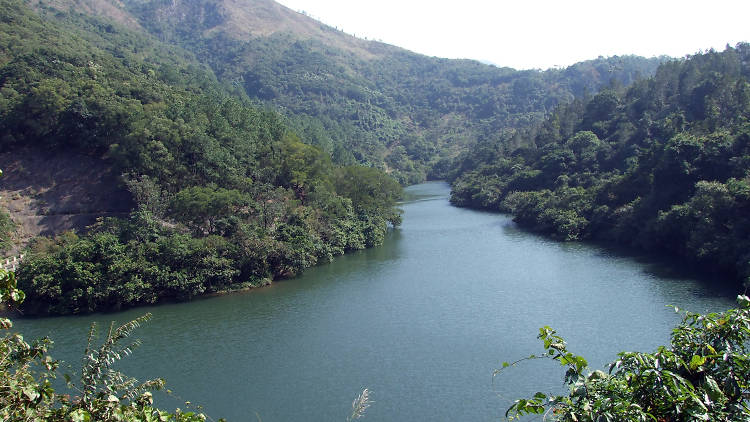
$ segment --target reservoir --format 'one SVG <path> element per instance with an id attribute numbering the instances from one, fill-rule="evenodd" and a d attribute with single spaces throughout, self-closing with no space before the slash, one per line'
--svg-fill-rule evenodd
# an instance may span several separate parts
<path id="1" fill-rule="evenodd" d="M 551 362 L 535 361 L 519 365 L 493 379 L 492 374 L 505 361 L 512 361 L 543 350 L 536 337 L 539 328 L 548 324 L 568 341 L 570 351 L 585 356 L 593 370 L 602 368 L 621 351 L 650 351 L 668 342 L 671 330 L 681 317 L 667 304 L 697 312 L 722 311 L 735 306 L 734 291 L 711 287 L 711 282 L 676 272 L 673 265 L 584 243 L 560 243 L 518 229 L 509 216 L 451 207 L 448 201 L 449 185 L 436 182 L 409 187 L 403 204 L 404 224 L 390 232 L 383 246 L 337 258 L 333 263 L 312 268 L 299 277 L 256 290 L 184 303 L 139 308 L 116 314 L 15 320 L 15 326 L 28 340 L 47 335 L 53 339 L 52 357 L 63 360 L 62 372 L 78 372 L 90 324 L 96 320 L 103 334 L 111 321 L 124 322 L 150 311 L 154 318 L 134 333 L 144 344 L 119 364 L 120 370 L 141 380 L 163 376 L 172 395 L 156 394 L 157 405 L 167 410 L 184 407 L 185 400 L 200 405 L 213 420 L 223 417 L 231 421 L 345 421 L 354 398 L 367 387 L 374 402 L 366 414 L 365 421 L 498 421 L 513 400 L 538 392 L 563 392 L 563 368 Z"/>

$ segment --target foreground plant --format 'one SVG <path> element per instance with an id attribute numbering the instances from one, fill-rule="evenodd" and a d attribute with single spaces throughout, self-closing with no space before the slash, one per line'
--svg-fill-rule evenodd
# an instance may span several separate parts
<path id="1" fill-rule="evenodd" d="M 121 347 L 120 342 L 129 337 L 136 328 L 149 319 L 149 314 L 118 327 L 111 326 L 106 338 L 100 347 L 94 347 L 96 325 L 91 328 L 82 367 L 80 385 L 74 385 L 69 376 L 65 377 L 70 387 L 79 392 L 80 396 L 71 399 L 69 395 L 56 392 L 51 385 L 51 380 L 56 378 L 58 365 L 47 353 L 52 341 L 45 338 L 29 345 L 20 334 L 6 333 L 0 340 L 0 421 L 70 421 L 74 422 L 95 421 L 158 421 L 201 422 L 206 420 L 206 416 L 201 413 L 177 411 L 172 413 L 154 408 L 151 390 L 157 390 L 163 387 L 164 381 L 160 379 L 152 380 L 142 383 L 113 369 L 113 363 L 130 354 L 140 342 L 136 341 Z M 14 273 L 0 269 L 0 305 L 12 308 L 21 304 L 26 296 L 17 287 Z M 0 318 L 0 330 L 10 330 L 13 324 L 8 318 Z"/>
<path id="2" fill-rule="evenodd" d="M 369 389 L 365 388 L 362 392 L 352 403 L 352 409 L 351 414 L 347 417 L 347 421 L 352 421 L 364 417 L 366 411 L 370 406 L 373 402 L 370 398 L 370 393 Z"/>
<path id="3" fill-rule="evenodd" d="M 495 371 L 495 375 L 522 361 L 543 358 L 556 360 L 566 368 L 565 381 L 569 388 L 568 395 L 548 395 L 540 392 L 530 398 L 517 400 L 505 413 L 510 420 L 531 414 L 539 414 L 550 420 L 583 422 L 626 421 L 750 421 L 750 353 L 750 297 L 738 296 L 739 308 L 720 313 L 701 314 L 685 312 L 681 323 L 673 330 L 670 345 L 659 347 L 655 353 L 628 352 L 619 354 L 619 359 L 609 365 L 608 373 L 599 370 L 583 373 L 589 367 L 585 359 L 568 351 L 564 340 L 550 327 L 541 328 L 539 337 L 544 343 L 544 356 L 533 356 L 511 363 L 504 363 L 503 368 Z"/>

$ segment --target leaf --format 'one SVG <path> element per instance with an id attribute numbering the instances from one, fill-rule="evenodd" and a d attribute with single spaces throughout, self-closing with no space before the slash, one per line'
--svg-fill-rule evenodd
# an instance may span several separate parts
<path id="1" fill-rule="evenodd" d="M 689 366 L 691 370 L 694 370 L 701 366 L 705 364 L 707 358 L 702 356 L 696 355 L 694 355 L 691 359 Z"/>
<path id="2" fill-rule="evenodd" d="M 69 414 L 69 415 L 71 422 L 89 422 L 91 421 L 91 417 L 89 413 L 82 409 L 77 409 Z"/>
<path id="3" fill-rule="evenodd" d="M 0 329 L 8 329 L 12 328 L 13 325 L 11 320 L 6 318 L 0 318 Z"/>
<path id="4" fill-rule="evenodd" d="M 739 397 L 743 393 L 737 381 L 734 377 L 728 377 L 724 382 L 724 390 L 731 399 L 735 399 Z"/>
<path id="5" fill-rule="evenodd" d="M 22 390 L 24 394 L 29 400 L 33 401 L 40 397 L 40 395 L 38 391 L 32 386 L 28 386 L 23 388 L 23 390 Z"/>
<path id="6" fill-rule="evenodd" d="M 711 376 L 707 376 L 705 381 L 705 385 L 708 392 L 709 397 L 715 402 L 727 398 L 721 390 L 717 382 Z"/>

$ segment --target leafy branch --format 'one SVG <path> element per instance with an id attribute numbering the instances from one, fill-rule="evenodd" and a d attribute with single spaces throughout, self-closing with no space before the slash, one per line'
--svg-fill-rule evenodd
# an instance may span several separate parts
<path id="1" fill-rule="evenodd" d="M 555 360 L 567 368 L 564 379 L 569 388 L 567 395 L 548 395 L 540 392 L 529 398 L 516 400 L 504 414 L 511 420 L 527 415 L 538 414 L 556 421 L 574 422 L 629 421 L 750 421 L 750 308 L 750 298 L 738 295 L 739 308 L 720 313 L 701 314 L 684 312 L 682 322 L 673 330 L 670 345 L 660 347 L 653 353 L 631 352 L 619 353 L 619 359 L 609 365 L 609 373 L 598 370 L 584 374 L 588 366 L 585 359 L 568 351 L 564 340 L 548 327 L 542 328 L 538 337 L 544 342 L 544 356 L 533 356 L 511 363 L 504 363 L 503 368 L 495 371 L 496 375 L 522 361 L 543 358 Z"/>

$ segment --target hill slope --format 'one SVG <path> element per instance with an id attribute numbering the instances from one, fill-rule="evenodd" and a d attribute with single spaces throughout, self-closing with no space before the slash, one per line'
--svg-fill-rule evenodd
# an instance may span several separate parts
<path id="1" fill-rule="evenodd" d="M 512 212 L 518 222 L 539 231 L 564 239 L 599 238 L 636 246 L 657 253 L 671 253 L 682 257 L 703 270 L 727 275 L 741 283 L 750 284 L 750 83 L 750 44 L 740 44 L 723 52 L 710 52 L 663 64 L 652 78 L 637 82 L 628 90 L 604 90 L 592 98 L 561 107 L 536 128 L 523 133 L 525 148 L 505 152 L 502 146 L 489 143 L 467 155 L 458 169 L 460 175 L 453 185 L 452 201 L 459 205 Z"/>
<path id="2" fill-rule="evenodd" d="M 119 174 L 114 174 L 111 166 L 97 158 L 71 151 L 53 151 L 34 149 L 24 149 L 0 154 L 0 168 L 4 173 L 0 186 L 0 207 L 9 211 L 17 226 L 12 241 L 14 249 L 7 252 L 12 255 L 38 235 L 51 236 L 69 230 L 82 230 L 101 217 L 126 216 L 133 207 L 131 196 L 119 183 Z"/>
<path id="3" fill-rule="evenodd" d="M 289 122 L 304 139 L 328 152 L 337 163 L 348 164 L 357 162 L 386 169 L 403 182 L 417 182 L 429 177 L 442 177 L 448 161 L 480 139 L 499 139 L 504 132 L 526 126 L 542 118 L 558 104 L 568 102 L 586 92 L 595 92 L 612 81 L 627 85 L 639 77 L 650 75 L 661 60 L 632 57 L 603 58 L 575 65 L 563 70 L 535 71 L 517 71 L 466 60 L 450 60 L 426 57 L 386 44 L 358 39 L 286 8 L 270 0 L 202 0 L 198 1 L 128 0 L 112 3 L 107 0 L 86 0 L 118 6 L 118 12 L 138 21 L 140 26 L 161 40 L 191 51 L 201 62 L 209 65 L 217 76 L 229 89 L 272 106 L 288 117 Z M 100 6 L 106 16 L 114 15 L 106 7 Z M 65 0 L 55 0 L 56 8 Z"/>
<path id="4" fill-rule="evenodd" d="M 35 240 L 17 273 L 20 286 L 27 292 L 26 313 L 73 313 L 109 310 L 168 299 L 184 300 L 200 294 L 269 283 L 274 279 L 292 276 L 311 266 L 349 251 L 380 244 L 389 225 L 398 225 L 401 219 L 395 206 L 401 187 L 380 170 L 356 166 L 335 166 L 324 152 L 303 142 L 284 123 L 280 115 L 228 95 L 210 72 L 192 60 L 190 54 L 114 25 L 81 14 L 35 14 L 19 0 L 0 0 L 0 151 L 12 174 L 4 185 L 28 206 L 12 210 L 18 222 L 54 217 L 48 214 L 104 214 L 125 210 L 125 217 L 99 220 L 87 233 L 69 233 Z M 120 192 L 122 209 L 113 210 L 118 201 L 114 192 Z M 24 177 L 27 171 L 35 172 L 35 177 Z M 105 196 L 91 195 L 99 188 Z M 34 208 L 38 215 L 23 215 Z"/>

